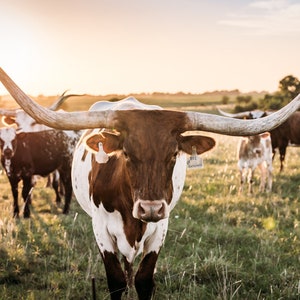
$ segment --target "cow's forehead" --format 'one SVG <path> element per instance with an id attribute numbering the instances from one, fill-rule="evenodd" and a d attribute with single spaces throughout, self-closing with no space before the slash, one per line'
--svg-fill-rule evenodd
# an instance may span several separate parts
<path id="1" fill-rule="evenodd" d="M 128 112 L 124 117 L 120 113 L 118 117 L 117 130 L 120 131 L 123 138 L 123 146 L 129 156 L 133 155 L 140 159 L 148 159 L 155 156 L 156 160 L 161 160 L 170 155 L 170 153 L 174 153 L 178 147 L 177 138 L 180 133 L 184 131 L 185 119 L 180 116 L 170 114 L 170 115 L 166 117 L 159 113 L 159 111 L 146 112 L 142 111 L 131 111 L 128 115 Z"/>
<path id="2" fill-rule="evenodd" d="M 171 134 L 173 132 L 182 132 L 186 131 L 187 127 L 187 116 L 179 112 L 173 111 L 169 111 L 153 110 L 149 111 L 145 110 L 132 110 L 130 111 L 117 111 L 116 114 L 115 123 L 118 130 L 121 131 L 125 130 L 133 134 L 146 134 L 150 136 L 165 135 Z"/>

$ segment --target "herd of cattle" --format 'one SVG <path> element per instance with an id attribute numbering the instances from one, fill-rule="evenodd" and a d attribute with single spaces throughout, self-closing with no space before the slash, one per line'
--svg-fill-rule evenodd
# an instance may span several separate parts
<path id="1" fill-rule="evenodd" d="M 196 149 L 197 155 L 214 148 L 215 142 L 213 138 L 199 134 L 198 130 L 236 136 L 249 136 L 241 140 L 238 163 L 243 181 L 247 170 L 250 193 L 253 172 L 256 167 L 260 167 L 262 171 L 262 180 L 260 189 L 264 190 L 266 184 L 269 191 L 272 187 L 272 146 L 281 149 L 282 144 L 273 141 L 272 130 L 281 123 L 285 126 L 292 126 L 292 118 L 299 113 L 294 113 L 300 106 L 300 95 L 281 110 L 263 118 L 244 120 L 216 115 L 191 112 L 168 111 L 156 106 L 142 104 L 132 97 L 116 102 L 97 102 L 86 112 L 72 112 L 56 111 L 56 105 L 47 109 L 35 103 L 16 85 L 0 67 L 0 80 L 22 108 L 12 113 L 9 120 L 16 125 L 0 129 L 1 162 L 10 182 L 14 198 L 14 217 L 19 215 L 17 186 L 19 181 L 23 181 L 22 195 L 25 202 L 24 218 L 30 216 L 29 205 L 34 175 L 47 176 L 54 172 L 59 172 L 59 179 L 64 185 L 65 200 L 64 213 L 68 213 L 72 190 L 83 210 L 91 217 L 95 238 L 105 267 L 111 299 L 119 299 L 128 286 L 135 285 L 139 299 L 151 299 L 154 287 L 153 275 L 157 259 L 167 233 L 169 215 L 179 199 L 184 185 L 187 157 Z M 139 254 L 143 255 L 135 277 L 131 266 Z M 34 122 L 29 128 L 19 121 L 26 115 L 27 124 Z M 125 270 L 122 269 L 118 256 L 119 251 L 123 257 Z M 286 134 L 283 138 L 295 143 L 296 139 Z M 293 132 L 290 127 L 287 132 Z"/>

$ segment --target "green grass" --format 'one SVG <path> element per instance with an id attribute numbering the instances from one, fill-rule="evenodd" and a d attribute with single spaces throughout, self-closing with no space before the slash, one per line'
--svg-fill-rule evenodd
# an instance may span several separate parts
<path id="1" fill-rule="evenodd" d="M 300 228 L 299 199 L 300 175 L 299 168 L 300 148 L 288 148 L 285 171 L 279 175 L 279 163 L 275 159 L 274 170 L 274 191 L 270 194 L 258 194 L 256 181 L 254 196 L 237 195 L 239 180 L 236 167 L 235 150 L 237 138 L 213 135 L 219 143 L 214 150 L 203 155 L 204 161 L 204 170 L 188 170 L 185 187 L 180 201 L 171 214 L 168 236 L 159 256 L 155 277 L 157 288 L 153 299 L 300 299 Z M 92 299 L 91 278 L 96 277 L 97 299 L 109 299 L 104 270 L 95 242 L 89 217 L 83 212 L 73 198 L 71 212 L 68 216 L 61 215 L 61 208 L 56 208 L 53 190 L 44 187 L 44 180 L 40 180 L 33 193 L 32 217 L 29 221 L 22 218 L 18 220 L 12 219 L 12 198 L 6 178 L 2 173 L 0 177 L 2 196 L 0 206 L 0 299 Z M 131 290 L 130 295 L 135 299 L 135 292 Z"/>

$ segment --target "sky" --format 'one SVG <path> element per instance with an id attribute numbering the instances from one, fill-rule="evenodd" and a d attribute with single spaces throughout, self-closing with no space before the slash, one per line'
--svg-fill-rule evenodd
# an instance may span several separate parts
<path id="1" fill-rule="evenodd" d="M 300 79 L 300 0 L 236 0 L 230 1 L 212 0 L 208 1 L 190 0 L 55 0 L 48 1 L 32 0 L 0 0 L 0 65 L 25 92 L 33 96 L 41 95 L 57 95 L 68 89 L 72 92 L 98 95 L 163 92 L 170 93 L 182 92 L 191 93 L 202 93 L 208 91 L 238 89 L 243 92 L 258 91 L 277 91 L 279 80 L 290 74 Z M 0 83 L 0 95 L 7 94 L 5 89 Z"/>

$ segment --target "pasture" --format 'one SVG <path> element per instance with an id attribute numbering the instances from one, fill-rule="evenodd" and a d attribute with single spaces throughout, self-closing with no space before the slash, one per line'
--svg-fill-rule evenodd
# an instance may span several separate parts
<path id="1" fill-rule="evenodd" d="M 239 181 L 236 163 L 236 150 L 238 138 L 208 133 L 218 141 L 216 147 L 202 156 L 204 160 L 204 168 L 199 170 L 188 170 L 184 190 L 179 202 L 171 214 L 168 235 L 159 257 L 155 276 L 156 286 L 155 299 L 300 299 L 300 222 L 299 201 L 300 173 L 299 169 L 300 157 L 300 149 L 289 147 L 287 151 L 285 170 L 279 174 L 279 158 L 275 157 L 272 194 L 258 194 L 258 176 L 255 176 L 254 194 L 249 196 L 245 193 L 237 196 Z M 0 299 L 92 299 L 92 278 L 95 278 L 97 299 L 109 299 L 104 268 L 96 246 L 90 220 L 73 197 L 69 216 L 62 215 L 62 209 L 56 207 L 53 189 L 44 187 L 46 180 L 40 179 L 33 191 L 31 215 L 31 219 L 12 219 L 12 197 L 6 176 L 2 172 L 0 180 Z M 130 290 L 127 299 L 135 299 L 135 292 Z"/>

